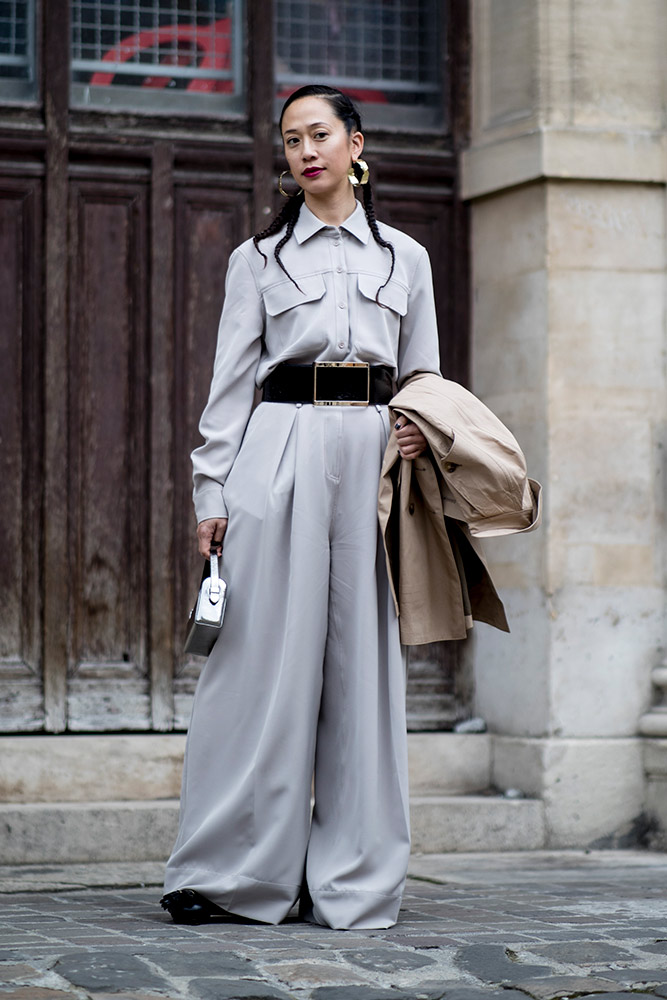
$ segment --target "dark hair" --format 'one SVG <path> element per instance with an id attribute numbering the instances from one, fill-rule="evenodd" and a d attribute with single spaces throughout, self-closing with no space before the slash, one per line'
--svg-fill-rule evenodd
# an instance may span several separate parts
<path id="1" fill-rule="evenodd" d="M 312 84 L 300 88 L 288 97 L 284 104 L 280 115 L 279 128 L 281 129 L 284 114 L 291 104 L 300 99 L 313 96 L 325 98 L 329 103 L 334 114 L 343 124 L 349 137 L 354 131 L 361 131 L 361 120 L 359 112 L 349 97 L 337 89 L 326 85 Z M 259 246 L 259 242 L 285 229 L 285 233 L 275 246 L 274 257 L 280 267 L 292 282 L 299 287 L 285 267 L 280 257 L 280 251 L 292 235 L 305 196 L 302 188 L 297 193 L 289 197 L 282 209 L 265 230 L 258 233 L 252 238 L 256 249 L 264 258 L 266 264 L 267 258 Z M 391 278 L 395 267 L 395 251 L 393 245 L 381 236 L 377 223 L 370 180 L 361 187 L 363 199 L 363 206 L 370 230 L 376 243 L 389 251 L 391 258 L 391 267 L 387 278 L 376 294 L 376 300 L 379 304 L 379 293 L 387 284 Z M 353 167 L 360 179 L 362 171 L 356 162 Z"/>

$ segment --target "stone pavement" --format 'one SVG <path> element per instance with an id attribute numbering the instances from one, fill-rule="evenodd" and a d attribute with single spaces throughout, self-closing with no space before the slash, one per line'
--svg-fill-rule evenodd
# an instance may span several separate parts
<path id="1" fill-rule="evenodd" d="M 430 855 L 414 857 L 399 923 L 387 931 L 334 931 L 301 923 L 293 916 L 279 928 L 228 919 L 198 927 L 176 926 L 158 906 L 161 864 L 119 864 L 0 867 L 0 1000 L 148 1000 L 159 996 L 178 1000 L 267 1000 L 273 998 L 308 1000 L 550 1000 L 559 997 L 629 998 L 632 992 L 667 998 L 667 855 L 635 851 Z"/>

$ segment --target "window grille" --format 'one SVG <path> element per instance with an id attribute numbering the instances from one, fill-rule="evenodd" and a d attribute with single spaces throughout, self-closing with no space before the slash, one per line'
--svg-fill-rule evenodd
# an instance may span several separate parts
<path id="1" fill-rule="evenodd" d="M 164 104 L 170 110 L 193 107 L 184 94 L 240 96 L 242 89 L 242 67 L 241 0 L 72 0 L 72 52 L 73 96 L 77 103 L 109 104 L 129 102 L 132 107 Z M 167 91 L 160 99 L 160 91 Z"/>
<path id="2" fill-rule="evenodd" d="M 0 0 L 0 93 L 12 97 L 29 96 L 33 88 L 34 80 L 34 23 L 35 19 L 34 0 Z"/>
<path id="3" fill-rule="evenodd" d="M 434 121 L 441 99 L 440 40 L 440 18 L 444 5 L 434 0 L 288 0 L 276 0 L 276 47 L 278 96 L 282 98 L 306 83 L 326 83 L 344 90 L 365 107 L 365 118 L 385 118 L 387 122 L 396 121 L 397 104 L 414 110 L 432 108 L 431 114 L 417 115 L 417 124 L 425 124 L 428 117 Z M 399 115 L 400 123 L 405 124 L 406 115 Z"/>

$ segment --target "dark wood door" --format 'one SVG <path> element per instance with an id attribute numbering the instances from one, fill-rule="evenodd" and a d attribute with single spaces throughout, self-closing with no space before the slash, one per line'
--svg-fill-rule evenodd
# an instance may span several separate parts
<path id="1" fill-rule="evenodd" d="M 0 367 L 0 424 L 3 442 L 0 484 L 0 732 L 167 730 L 186 727 L 201 661 L 181 654 L 182 631 L 200 572 L 195 542 L 188 454 L 198 442 L 197 424 L 208 390 L 228 257 L 234 246 L 265 224 L 275 203 L 281 156 L 272 121 L 274 100 L 271 4 L 235 4 L 246 34 L 246 113 L 224 121 L 182 113 L 172 116 L 71 106 L 70 77 L 71 3 L 56 0 L 41 5 L 36 56 L 40 86 L 33 102 L 0 105 L 0 301 L 3 329 L 3 363 Z M 456 197 L 456 143 L 465 130 L 465 5 L 454 3 L 443 36 L 448 68 L 446 129 L 410 137 L 384 127 L 367 133 L 367 155 L 373 166 L 379 217 L 408 231 L 429 248 L 435 275 L 444 372 L 465 382 L 467 375 L 467 256 L 465 211 Z M 415 654 L 411 720 L 417 728 L 443 727 L 466 711 L 456 643 Z"/>

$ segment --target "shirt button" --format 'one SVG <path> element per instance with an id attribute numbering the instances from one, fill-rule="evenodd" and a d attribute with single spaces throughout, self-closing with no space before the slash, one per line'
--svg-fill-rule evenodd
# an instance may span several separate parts
<path id="1" fill-rule="evenodd" d="M 344 302 L 339 302 L 338 306 L 339 306 L 340 309 L 345 309 L 346 307 Z"/>
<path id="2" fill-rule="evenodd" d="M 335 240 L 333 245 L 337 247 L 338 246 L 340 246 L 340 241 L 341 240 L 337 239 Z"/>
<path id="3" fill-rule="evenodd" d="M 336 269 L 336 270 L 338 273 L 342 273 L 343 269 L 342 266 L 338 266 Z"/>
<path id="4" fill-rule="evenodd" d="M 342 350 L 345 346 L 344 342 L 339 342 L 338 344 L 338 348 Z"/>

